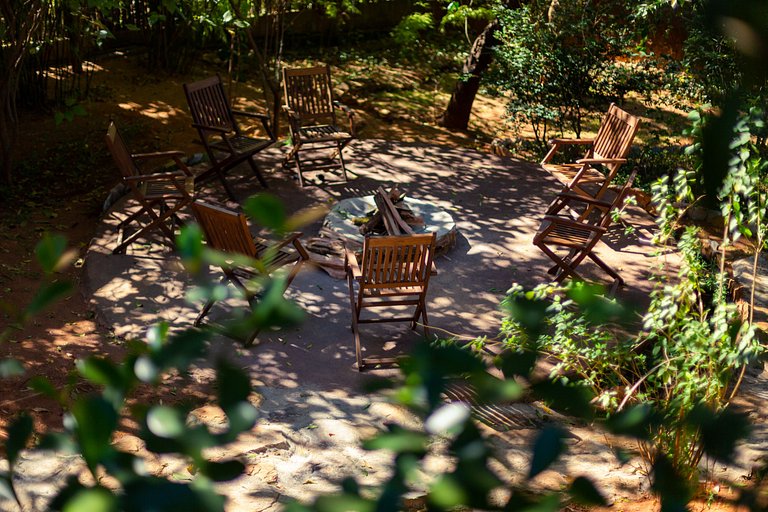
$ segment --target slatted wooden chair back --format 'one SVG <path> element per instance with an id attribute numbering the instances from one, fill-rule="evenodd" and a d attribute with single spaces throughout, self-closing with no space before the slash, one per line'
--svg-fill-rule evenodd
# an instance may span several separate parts
<path id="1" fill-rule="evenodd" d="M 229 102 L 219 75 L 218 75 L 190 84 L 183 84 L 194 123 L 200 125 L 219 128 L 232 132 L 239 133 L 238 125 L 234 120 Z"/>
<path id="2" fill-rule="evenodd" d="M 590 158 L 625 158 L 629 152 L 634 138 L 639 126 L 640 119 L 626 112 L 612 103 L 600 126 L 592 147 L 588 156 Z"/>
<path id="3" fill-rule="evenodd" d="M 333 103 L 333 96 L 330 69 L 328 65 L 305 68 L 283 68 L 284 97 L 286 105 L 292 110 L 298 113 L 304 125 L 308 125 L 325 123 L 333 125 L 337 123 Z"/>
<path id="4" fill-rule="evenodd" d="M 362 289 L 369 290 L 380 290 L 419 287 L 426 287 L 431 273 L 435 242 L 434 234 L 422 235 L 372 237 L 365 238 L 361 266 L 362 279 L 360 284 Z"/>
<path id="5" fill-rule="evenodd" d="M 113 158 L 123 177 L 128 178 L 140 175 L 140 173 L 137 166 L 132 157 L 115 123 L 110 121 L 105 138 L 107 146 Z"/>
<path id="6" fill-rule="evenodd" d="M 210 204 L 200 201 L 195 201 L 192 206 L 196 217 L 206 237 L 207 242 L 212 248 L 223 252 L 241 254 L 254 258 L 258 257 L 258 250 L 249 229 L 246 218 L 242 213 L 235 212 Z"/>

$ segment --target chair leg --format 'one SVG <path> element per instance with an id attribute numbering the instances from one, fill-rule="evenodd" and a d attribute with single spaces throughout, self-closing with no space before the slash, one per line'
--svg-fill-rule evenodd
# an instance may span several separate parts
<path id="1" fill-rule="evenodd" d="M 204 318 L 209 312 L 213 305 L 215 304 L 216 300 L 211 297 L 206 303 L 198 315 L 193 325 L 198 328 L 201 325 Z M 226 275 L 220 279 L 219 284 L 220 285 L 228 281 Z"/>
<path id="2" fill-rule="evenodd" d="M 349 180 L 348 179 L 345 164 L 343 155 L 342 151 L 344 147 L 341 142 L 337 142 L 338 150 L 338 156 L 341 166 L 342 174 L 345 182 Z"/>
<path id="3" fill-rule="evenodd" d="M 300 187 L 304 187 L 304 183 L 303 179 L 302 170 L 299 152 L 297 150 L 294 156 L 294 159 L 298 176 L 299 185 Z"/>
<path id="4" fill-rule="evenodd" d="M 429 339 L 430 336 L 429 323 L 427 315 L 426 306 L 422 304 L 421 309 L 425 338 Z"/>
<path id="5" fill-rule="evenodd" d="M 364 362 L 362 357 L 362 353 L 359 330 L 359 326 L 358 322 L 360 313 L 356 303 L 354 289 L 354 279 L 351 273 L 348 273 L 347 278 L 349 290 L 350 305 L 352 316 L 351 324 L 350 326 L 354 337 L 355 345 L 355 351 L 358 369 L 358 371 L 362 372 L 364 367 Z"/>
<path id="6" fill-rule="evenodd" d="M 268 185 L 259 168 L 252 156 L 248 158 L 248 162 L 252 170 L 256 176 L 263 188 L 268 188 Z"/>
<path id="7" fill-rule="evenodd" d="M 160 228 L 173 244 L 173 232 L 163 223 L 169 218 L 176 214 L 176 212 L 189 203 L 188 201 L 178 201 L 174 208 L 166 209 L 162 215 L 157 215 L 152 208 L 157 202 L 148 202 L 142 201 L 142 209 L 128 219 L 134 220 L 138 218 L 140 213 L 145 213 L 153 219 L 149 223 L 140 228 L 122 241 L 112 252 L 115 254 L 123 253 L 128 246 L 146 233 L 155 228 Z"/>

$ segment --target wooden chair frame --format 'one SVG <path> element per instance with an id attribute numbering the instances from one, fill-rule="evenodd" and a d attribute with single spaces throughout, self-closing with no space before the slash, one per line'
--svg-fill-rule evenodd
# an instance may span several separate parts
<path id="1" fill-rule="evenodd" d="M 169 151 L 133 154 L 130 153 L 115 123 L 110 121 L 105 137 L 105 141 L 115 163 L 122 175 L 122 181 L 128 188 L 133 198 L 140 204 L 141 208 L 120 223 L 118 244 L 112 252 L 116 254 L 125 252 L 126 248 L 139 238 L 144 236 L 151 230 L 158 229 L 165 235 L 166 241 L 170 246 L 174 246 L 174 225 L 181 223 L 177 215 L 180 210 L 192 203 L 194 192 L 194 177 L 182 159 L 185 153 L 179 151 Z M 172 160 L 179 170 L 161 170 L 153 172 L 143 172 L 137 162 Z M 130 223 L 138 223 L 138 229 L 125 238 L 124 231 Z M 145 215 L 149 218 L 149 222 L 142 224 L 141 218 Z"/>
<path id="2" fill-rule="evenodd" d="M 330 69 L 328 65 L 305 68 L 283 68 L 284 104 L 283 108 L 288 117 L 292 147 L 283 164 L 294 161 L 300 186 L 304 186 L 304 172 L 328 169 L 341 169 L 343 179 L 347 182 L 347 174 L 342 150 L 354 139 L 354 114 L 351 109 L 334 100 Z M 300 153 L 304 150 L 322 150 L 332 149 L 330 158 L 323 159 L 323 163 L 317 163 L 317 159 L 313 159 L 311 163 L 302 161 Z M 336 108 L 345 112 L 349 125 L 349 132 L 337 127 Z"/>
<path id="3" fill-rule="evenodd" d="M 411 322 L 411 328 L 415 329 L 420 318 L 423 326 L 425 336 L 429 337 L 429 324 L 426 305 L 426 299 L 434 254 L 436 237 L 433 233 L 416 235 L 369 237 L 364 238 L 362 254 L 362 268 L 358 263 L 357 258 L 352 251 L 346 249 L 345 268 L 346 268 L 352 317 L 351 327 L 354 335 L 357 365 L 359 371 L 372 364 L 393 364 L 397 358 L 363 358 L 359 324 L 368 323 L 397 322 Z M 381 308 L 393 306 L 414 306 L 414 313 L 410 316 L 401 316 L 389 318 L 361 318 L 361 314 L 364 309 Z"/>
<path id="4" fill-rule="evenodd" d="M 627 194 L 636 174 L 635 169 L 611 203 L 588 197 L 569 191 L 559 194 L 547 212 L 535 237 L 533 243 L 549 257 L 555 264 L 548 272 L 556 276 L 555 281 L 560 283 L 569 276 L 577 279 L 584 280 L 575 270 L 586 257 L 590 259 L 615 280 L 610 293 L 615 293 L 617 288 L 624 285 L 623 277 L 593 252 L 595 247 L 612 224 L 612 213 L 622 207 Z M 591 210 L 591 215 L 574 218 L 567 210 Z M 562 257 L 556 253 L 558 249 L 567 249 L 567 255 Z"/>
<path id="5" fill-rule="evenodd" d="M 247 288 L 246 281 L 259 276 L 269 275 L 284 266 L 291 265 L 283 289 L 283 294 L 305 263 L 309 261 L 309 255 L 300 240 L 301 233 L 294 233 L 275 243 L 253 236 L 250 231 L 245 215 L 219 206 L 198 200 L 191 204 L 196 218 L 202 229 L 209 247 L 226 254 L 239 255 L 262 262 L 259 269 L 228 263 L 221 266 L 223 272 L 222 283 L 230 282 L 241 291 L 253 310 L 260 296 Z M 216 301 L 212 298 L 204 305 L 195 321 L 194 326 L 200 326 Z M 257 330 L 244 341 L 245 345 L 250 346 L 258 334 Z M 293 252 L 288 249 L 289 245 L 293 245 Z"/>
<path id="6" fill-rule="evenodd" d="M 225 177 L 226 172 L 246 160 L 262 186 L 269 188 L 253 156 L 271 146 L 277 141 L 271 126 L 269 114 L 255 113 L 232 109 L 219 74 L 212 77 L 183 86 L 194 125 L 197 130 L 211 162 L 211 167 L 197 177 L 197 181 L 203 181 L 215 175 L 222 183 L 228 196 L 233 200 L 237 200 Z M 259 119 L 267 136 L 263 138 L 250 137 L 244 134 L 237 122 L 236 116 Z M 221 159 L 217 153 L 227 155 Z"/>
<path id="7" fill-rule="evenodd" d="M 572 191 L 585 197 L 600 200 L 608 189 L 618 170 L 625 162 L 640 122 L 639 118 L 628 113 L 611 103 L 594 139 L 555 139 L 549 142 L 553 145 L 541 162 L 542 166 L 566 186 L 564 191 Z M 551 163 L 558 150 L 567 145 L 578 145 L 587 146 L 585 156 L 573 163 L 559 165 Z M 598 166 L 605 168 L 605 172 L 601 171 Z"/>

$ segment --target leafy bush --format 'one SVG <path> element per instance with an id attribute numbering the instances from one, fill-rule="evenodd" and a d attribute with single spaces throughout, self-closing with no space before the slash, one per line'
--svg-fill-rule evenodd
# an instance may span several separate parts
<path id="1" fill-rule="evenodd" d="M 496 88 L 509 92 L 511 96 L 507 109 L 512 122 L 530 123 L 537 141 L 543 146 L 554 131 L 560 133 L 569 130 L 580 136 L 584 118 L 592 103 L 606 97 L 620 97 L 633 87 L 633 66 L 614 64 L 615 59 L 628 47 L 629 32 L 626 28 L 625 17 L 622 7 L 612 3 L 570 0 L 553 3 L 541 0 L 535 0 L 518 8 L 500 10 L 499 17 L 502 27 L 498 37 L 501 42 L 497 49 L 498 66 L 492 80 Z"/>

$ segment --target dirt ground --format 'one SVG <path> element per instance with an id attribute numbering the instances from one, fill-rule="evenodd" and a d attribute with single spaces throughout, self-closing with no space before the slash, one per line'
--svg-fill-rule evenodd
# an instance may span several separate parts
<path id="1" fill-rule="evenodd" d="M 88 115 L 57 125 L 50 114 L 23 114 L 15 157 L 21 165 L 16 190 L 0 206 L 0 330 L 10 329 L 9 341 L 0 346 L 0 358 L 11 357 L 24 362 L 28 372 L 22 377 L 0 380 L 0 430 L 21 411 L 32 412 L 37 430 L 61 428 L 63 410 L 62 405 L 29 388 L 29 381 L 36 376 L 45 376 L 58 389 L 66 389 L 69 396 L 90 392 L 88 386 L 73 378 L 76 359 L 100 353 L 118 360 L 124 353 L 122 341 L 111 333 L 108 327 L 98 325 L 79 291 L 80 259 L 54 278 L 73 282 L 71 293 L 22 327 L 11 324 L 19 309 L 31 301 L 43 275 L 34 258 L 34 247 L 43 232 L 63 233 L 82 258 L 99 220 L 104 199 L 119 178 L 102 142 L 103 132 L 109 119 L 114 119 L 122 127 L 133 151 L 180 149 L 189 153 L 201 151 L 187 113 L 182 84 L 221 70 L 212 62 L 202 64 L 185 77 L 147 73 L 135 56 L 113 55 L 97 60 L 93 78 L 91 99 L 83 103 Z M 355 107 L 361 129 L 359 136 L 487 148 L 491 138 L 498 134 L 505 107 L 500 100 L 480 96 L 476 104 L 470 131 L 462 134 L 451 133 L 430 122 L 429 113 L 402 113 L 397 105 L 368 104 Z M 240 84 L 229 92 L 240 106 L 254 106 L 260 97 L 256 89 Z M 637 502 L 617 503 L 609 510 L 632 512 L 658 509 L 653 499 Z M 189 383 L 182 393 L 204 404 L 210 398 L 210 391 Z M 711 510 L 734 510 L 715 499 Z M 174 402 L 175 394 L 159 392 L 165 402 Z M 693 510 L 706 510 L 706 501 L 694 505 Z M 722 490 L 721 495 L 729 496 L 729 490 Z M 448 101 L 444 93 L 439 99 Z"/>

